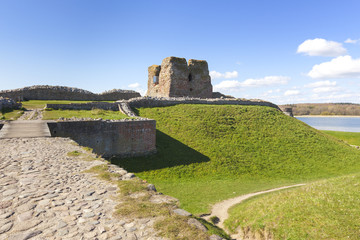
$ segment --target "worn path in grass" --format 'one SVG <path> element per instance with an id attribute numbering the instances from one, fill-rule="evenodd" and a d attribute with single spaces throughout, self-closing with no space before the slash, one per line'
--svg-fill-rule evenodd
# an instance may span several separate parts
<path id="1" fill-rule="evenodd" d="M 64 138 L 10 138 L 0 140 L 0 240 L 43 239 L 159 239 L 152 227 L 154 220 L 150 219 L 129 219 L 114 217 L 115 206 L 120 202 L 116 201 L 118 188 L 116 185 L 101 180 L 89 173 L 84 173 L 83 171 L 96 165 L 104 164 L 103 160 L 85 161 L 73 156 L 68 156 L 66 153 L 76 151 L 95 157 L 86 152 L 72 141 Z"/>
<path id="2" fill-rule="evenodd" d="M 233 206 L 242 202 L 243 201 L 255 196 L 268 193 L 285 189 L 295 187 L 302 186 L 306 184 L 295 184 L 297 185 L 286 186 L 272 189 L 253 193 L 243 195 L 233 198 L 225 200 L 214 205 L 213 206 L 210 215 L 205 218 L 210 221 L 210 218 L 214 216 L 218 217 L 220 221 L 219 220 L 218 226 L 224 229 L 225 229 L 223 224 L 225 220 L 229 217 L 228 210 Z"/>

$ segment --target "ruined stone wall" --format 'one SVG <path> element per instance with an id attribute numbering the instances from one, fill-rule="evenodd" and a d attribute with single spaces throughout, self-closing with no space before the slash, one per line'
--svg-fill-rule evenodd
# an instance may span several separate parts
<path id="1" fill-rule="evenodd" d="M 169 57 L 163 60 L 161 66 L 157 65 L 153 65 L 148 68 L 148 87 L 147 96 L 158 97 L 185 97 L 212 98 L 212 87 L 207 62 L 203 60 L 198 60 L 190 59 L 188 64 L 185 58 Z M 154 81 L 154 76 L 158 76 L 158 81 Z"/>
<path id="2" fill-rule="evenodd" d="M 52 137 L 68 137 L 74 140 L 80 145 L 89 147 L 93 149 L 95 153 L 108 157 L 114 156 L 125 157 L 141 156 L 156 153 L 156 122 L 153 120 L 124 120 L 122 121 L 70 121 L 48 122 L 49 129 Z"/>
<path id="3" fill-rule="evenodd" d="M 60 109 L 65 110 L 85 110 L 100 109 L 107 110 L 118 111 L 119 109 L 118 103 L 95 102 L 94 102 L 90 103 L 80 103 L 60 104 L 46 104 L 46 107 L 44 108 L 50 108 L 56 110 Z"/>
<path id="4" fill-rule="evenodd" d="M 129 106 L 134 108 L 145 107 L 159 107 L 172 106 L 180 104 L 201 104 L 224 105 L 248 105 L 263 106 L 272 107 L 281 110 L 277 105 L 270 102 L 265 101 L 257 99 L 250 99 L 252 100 L 231 98 L 226 99 L 211 99 L 189 98 L 163 98 L 143 97 L 140 98 L 135 98 L 128 100 L 118 101 L 118 103 L 122 102 L 126 102 Z"/>
<path id="5" fill-rule="evenodd" d="M 190 59 L 189 62 L 189 69 L 190 71 L 189 76 L 191 81 L 189 81 L 190 87 L 189 91 L 190 89 L 189 95 L 190 97 L 211 98 L 212 96 L 212 88 L 210 74 L 209 76 L 208 64 L 206 61 L 202 60 L 198 60 Z"/>
<path id="6" fill-rule="evenodd" d="M 38 85 L 36 86 L 26 87 L 18 89 L 0 91 L 0 96 L 3 97 L 11 98 L 17 101 L 28 100 L 55 100 L 94 101 L 114 101 L 122 99 L 129 99 L 142 96 L 137 92 L 130 90 L 118 90 L 116 89 L 109 91 L 104 92 L 100 94 L 96 94 L 82 89 L 59 86 Z"/>
<path id="7" fill-rule="evenodd" d="M 20 103 L 16 103 L 14 100 L 7 98 L 0 97 L 0 112 L 3 109 L 17 109 L 21 108 L 22 104 Z"/>

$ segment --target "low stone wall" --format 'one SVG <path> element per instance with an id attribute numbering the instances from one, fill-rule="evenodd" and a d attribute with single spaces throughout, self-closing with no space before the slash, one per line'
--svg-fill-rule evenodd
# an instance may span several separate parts
<path id="1" fill-rule="evenodd" d="M 148 155 L 156 152 L 156 124 L 155 120 L 124 120 L 122 121 L 70 121 L 48 122 L 48 126 L 52 137 L 69 137 L 81 145 L 89 147 L 93 149 L 95 153 L 102 155 L 105 157 L 117 156 L 122 157 L 128 157 Z"/>
<path id="2" fill-rule="evenodd" d="M 129 99 L 142 96 L 137 92 L 130 90 L 125 90 L 115 89 L 98 94 L 97 94 L 81 89 L 62 86 L 35 85 L 35 86 L 21 88 L 12 90 L 8 90 L 0 91 L 0 96 L 4 97 L 11 98 L 17 101 L 30 100 L 66 100 L 99 101 L 114 101 L 122 99 Z"/>
<path id="3" fill-rule="evenodd" d="M 180 104 L 201 104 L 224 105 L 247 105 L 266 106 L 275 108 L 279 110 L 281 109 L 277 105 L 270 102 L 265 101 L 257 99 L 250 99 L 252 100 L 242 99 L 228 98 L 222 99 L 216 98 L 218 99 L 211 99 L 189 98 L 163 98 L 143 97 L 138 98 L 134 98 L 129 100 L 123 101 L 116 101 L 119 103 L 123 102 L 128 103 L 130 107 L 159 107 L 172 106 Z"/>
<path id="4" fill-rule="evenodd" d="M 116 111 L 119 111 L 119 103 L 114 103 L 98 102 L 94 102 L 92 103 L 80 103 L 60 104 L 46 104 L 46 107 L 44 108 L 49 108 L 57 110 L 59 109 L 66 110 L 85 110 L 100 109 Z"/>
<path id="5" fill-rule="evenodd" d="M 7 98 L 0 97 L 0 110 L 5 109 L 17 109 L 21 108 L 22 104 L 20 103 L 16 103 L 14 100 Z"/>

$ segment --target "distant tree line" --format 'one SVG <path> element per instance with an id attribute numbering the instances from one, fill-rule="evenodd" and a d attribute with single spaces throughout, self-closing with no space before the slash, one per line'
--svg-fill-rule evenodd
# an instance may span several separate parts
<path id="1" fill-rule="evenodd" d="M 296 104 L 282 105 L 279 107 L 291 107 L 295 116 L 298 115 L 360 115 L 360 104 L 344 103 L 314 103 L 316 104 L 310 103 L 305 103 L 303 104 Z"/>

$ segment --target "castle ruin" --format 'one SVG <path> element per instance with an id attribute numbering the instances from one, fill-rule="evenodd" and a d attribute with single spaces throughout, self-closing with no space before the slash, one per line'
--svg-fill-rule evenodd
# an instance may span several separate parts
<path id="1" fill-rule="evenodd" d="M 187 64 L 186 58 L 170 57 L 166 57 L 162 62 L 161 66 L 157 65 L 153 65 L 148 68 L 148 87 L 147 96 L 156 97 L 184 97 L 207 98 L 212 98 L 212 86 L 207 63 L 205 60 L 198 60 L 190 59 Z"/>

